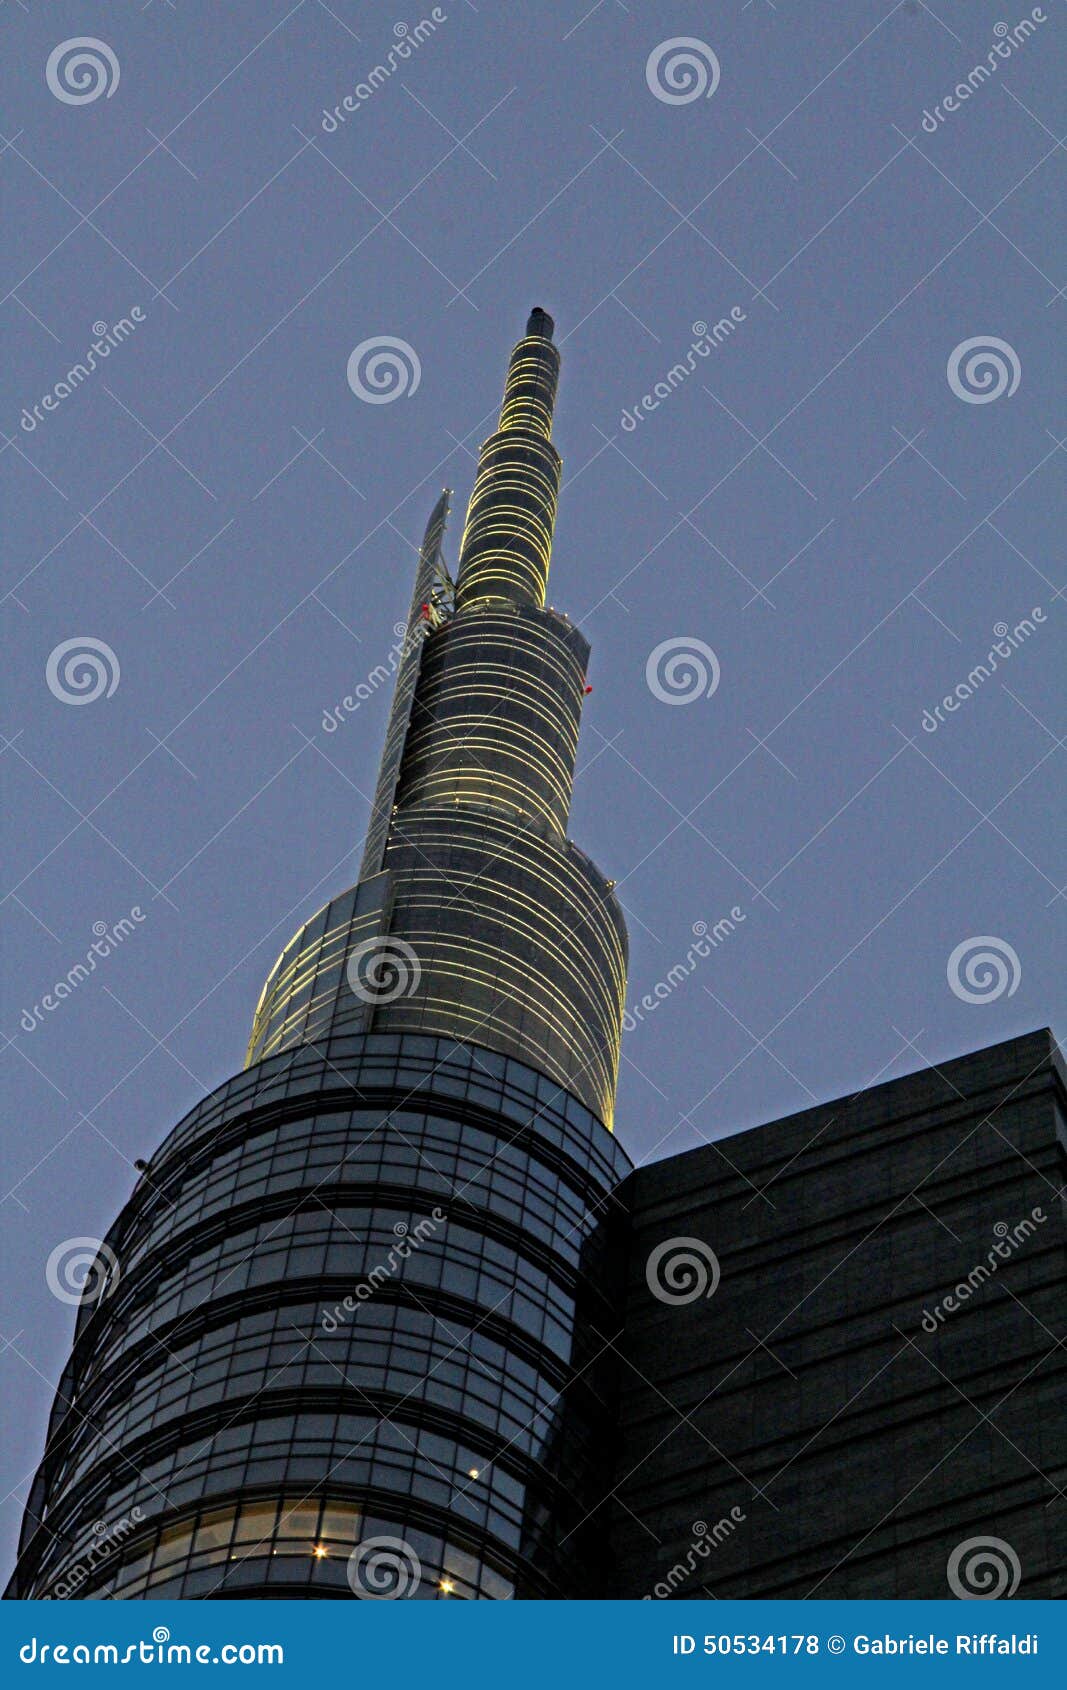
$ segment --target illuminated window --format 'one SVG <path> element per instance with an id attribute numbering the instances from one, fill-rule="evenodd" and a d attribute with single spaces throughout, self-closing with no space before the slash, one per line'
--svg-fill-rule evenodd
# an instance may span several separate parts
<path id="1" fill-rule="evenodd" d="M 155 1561 L 156 1567 L 185 1557 L 190 1547 L 192 1535 L 192 1528 L 189 1521 L 165 1528 L 160 1536 Z"/>
<path id="2" fill-rule="evenodd" d="M 268 1554 L 278 1512 L 278 1503 L 274 1501 L 247 1503 L 242 1507 L 234 1535 L 232 1558 L 239 1559 L 254 1555 Z"/>
<path id="3" fill-rule="evenodd" d="M 361 1516 L 360 1510 L 352 1504 L 327 1502 L 324 1506 L 319 1533 L 320 1538 L 330 1544 L 352 1545 L 356 1540 Z"/>
<path id="4" fill-rule="evenodd" d="M 306 1555 L 313 1540 L 317 1540 L 318 1534 L 319 1502 L 317 1498 L 283 1503 L 278 1527 L 277 1550 L 278 1555 Z"/>
<path id="5" fill-rule="evenodd" d="M 234 1508 L 229 1508 L 208 1513 L 202 1516 L 194 1539 L 193 1554 L 208 1564 L 225 1559 L 229 1546 L 234 1524 Z"/>

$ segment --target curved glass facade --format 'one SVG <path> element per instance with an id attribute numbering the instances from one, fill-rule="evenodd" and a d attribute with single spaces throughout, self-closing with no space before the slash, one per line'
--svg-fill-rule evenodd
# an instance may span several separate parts
<path id="1" fill-rule="evenodd" d="M 375 1014 L 375 1026 L 446 1031 L 518 1053 L 579 1097 L 607 1124 L 612 1118 L 626 975 L 626 932 L 609 884 L 581 850 L 532 824 L 524 828 L 491 812 L 478 816 L 427 807 L 407 812 L 395 829 L 386 860 L 393 877 L 391 932 L 409 944 L 421 967 L 421 977 Z"/>
<path id="2" fill-rule="evenodd" d="M 417 711 L 412 715 L 396 802 L 401 810 L 420 804 L 470 803 L 497 807 L 520 816 L 541 816 L 561 837 L 568 822 L 589 646 L 582 636 L 562 617 L 540 608 L 503 604 L 458 616 L 427 638 L 422 660 Z"/>
<path id="3" fill-rule="evenodd" d="M 181 1122 L 155 1157 L 106 1241 L 117 1263 L 105 1296 L 81 1308 L 74 1350 L 57 1398 L 46 1454 L 27 1513 L 16 1593 L 32 1596 L 378 1595 L 358 1585 L 366 1570 L 399 1558 L 413 1596 L 593 1595 L 600 1575 L 583 1517 L 604 1495 L 612 1425 L 609 1337 L 618 1330 L 614 1189 L 630 1165 L 613 1138 L 585 1108 L 528 1066 L 483 1048 L 415 1036 L 373 1035 L 301 1046 L 229 1081 Z M 100 1554 L 101 1539 L 123 1522 L 113 1553 Z"/>
<path id="4" fill-rule="evenodd" d="M 609 884 L 579 848 L 537 824 L 521 827 L 496 811 L 473 812 L 426 805 L 407 811 L 392 830 L 385 873 L 331 901 L 294 937 L 271 973 L 257 1010 L 249 1056 L 252 1062 L 333 1032 L 381 1029 L 442 1034 L 524 1056 L 557 1084 L 576 1094 L 601 1121 L 611 1124 L 626 976 L 626 931 Z M 389 924 L 379 955 L 396 966 L 379 988 L 354 989 L 349 964 L 357 948 L 377 949 L 381 921 Z"/>

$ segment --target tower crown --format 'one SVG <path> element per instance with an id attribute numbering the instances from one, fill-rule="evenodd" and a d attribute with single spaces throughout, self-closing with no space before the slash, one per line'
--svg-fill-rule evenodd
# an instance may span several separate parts
<path id="1" fill-rule="evenodd" d="M 454 588 L 442 557 L 449 495 L 438 499 L 423 540 L 359 882 L 317 915 L 292 941 L 268 981 L 256 1014 L 248 1060 L 253 1063 L 291 1045 L 367 1031 L 436 1034 L 510 1055 L 529 1063 L 610 1123 L 617 1070 L 627 951 L 625 924 L 610 883 L 566 836 L 590 648 L 578 628 L 543 605 L 561 460 L 550 439 L 560 360 L 551 317 L 538 306 L 510 356 L 498 429 L 482 447 Z M 400 963 L 400 989 L 382 995 L 374 982 L 364 992 L 352 983 L 353 959 Z"/>
<path id="2" fill-rule="evenodd" d="M 539 306 L 528 317 L 526 333 L 511 351 L 497 431 L 483 443 L 461 547 L 457 591 L 457 610 L 494 598 L 541 606 L 544 602 L 562 465 L 550 438 L 560 365 L 560 353 L 553 340 L 554 320 Z"/>

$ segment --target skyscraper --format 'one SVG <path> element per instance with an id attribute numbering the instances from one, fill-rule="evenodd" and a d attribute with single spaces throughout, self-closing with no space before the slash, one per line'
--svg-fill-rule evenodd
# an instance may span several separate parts
<path id="1" fill-rule="evenodd" d="M 482 447 L 454 584 L 442 558 L 449 494 L 433 509 L 421 551 L 360 877 L 297 932 L 270 974 L 257 1009 L 245 1069 L 196 1107 L 156 1152 L 100 1252 L 53 1409 L 45 1458 L 31 1491 L 14 1591 L 38 1595 L 382 1594 L 402 1584 L 418 1595 L 576 1594 L 593 1587 L 579 1523 L 604 1492 L 610 1425 L 604 1362 L 584 1351 L 580 1328 L 613 1320 L 611 1194 L 629 1165 L 610 1133 L 625 982 L 626 930 L 609 882 L 566 834 L 589 647 L 577 628 L 544 603 L 561 463 L 550 436 L 560 361 L 549 316 L 536 309 L 510 358 L 499 425 Z"/>
<path id="2" fill-rule="evenodd" d="M 550 438 L 559 362 L 549 317 L 535 309 L 510 361 L 499 425 L 483 446 L 453 583 L 442 550 L 450 496 L 438 499 L 423 540 L 359 880 L 299 930 L 271 971 L 256 1011 L 245 1069 L 193 1109 L 155 1153 L 98 1254 L 29 1499 L 11 1595 L 41 1597 L 920 1597 L 1067 1594 L 1067 1460 L 1062 1413 L 1065 1075 L 1050 1032 L 1040 1031 L 700 1148 L 635 1170 L 610 1132 L 625 988 L 626 932 L 611 884 L 565 836 L 589 646 L 544 599 L 561 463 Z"/>

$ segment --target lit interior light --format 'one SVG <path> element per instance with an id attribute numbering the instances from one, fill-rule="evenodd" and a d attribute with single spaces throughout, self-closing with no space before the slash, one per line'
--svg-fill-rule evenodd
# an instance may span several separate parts
<path id="1" fill-rule="evenodd" d="M 313 1556 L 317 1559 L 325 1559 L 328 1555 L 328 1551 L 325 1546 L 318 1544 L 313 1547 Z"/>
<path id="2" fill-rule="evenodd" d="M 452 1593 L 454 1589 L 454 1585 L 452 1581 L 446 1578 L 442 1578 L 439 1583 L 439 1587 L 442 1592 L 447 1595 Z"/>
<path id="3" fill-rule="evenodd" d="M 468 1476 L 474 1480 L 478 1479 L 480 1475 L 480 1470 L 473 1467 L 468 1470 Z"/>

